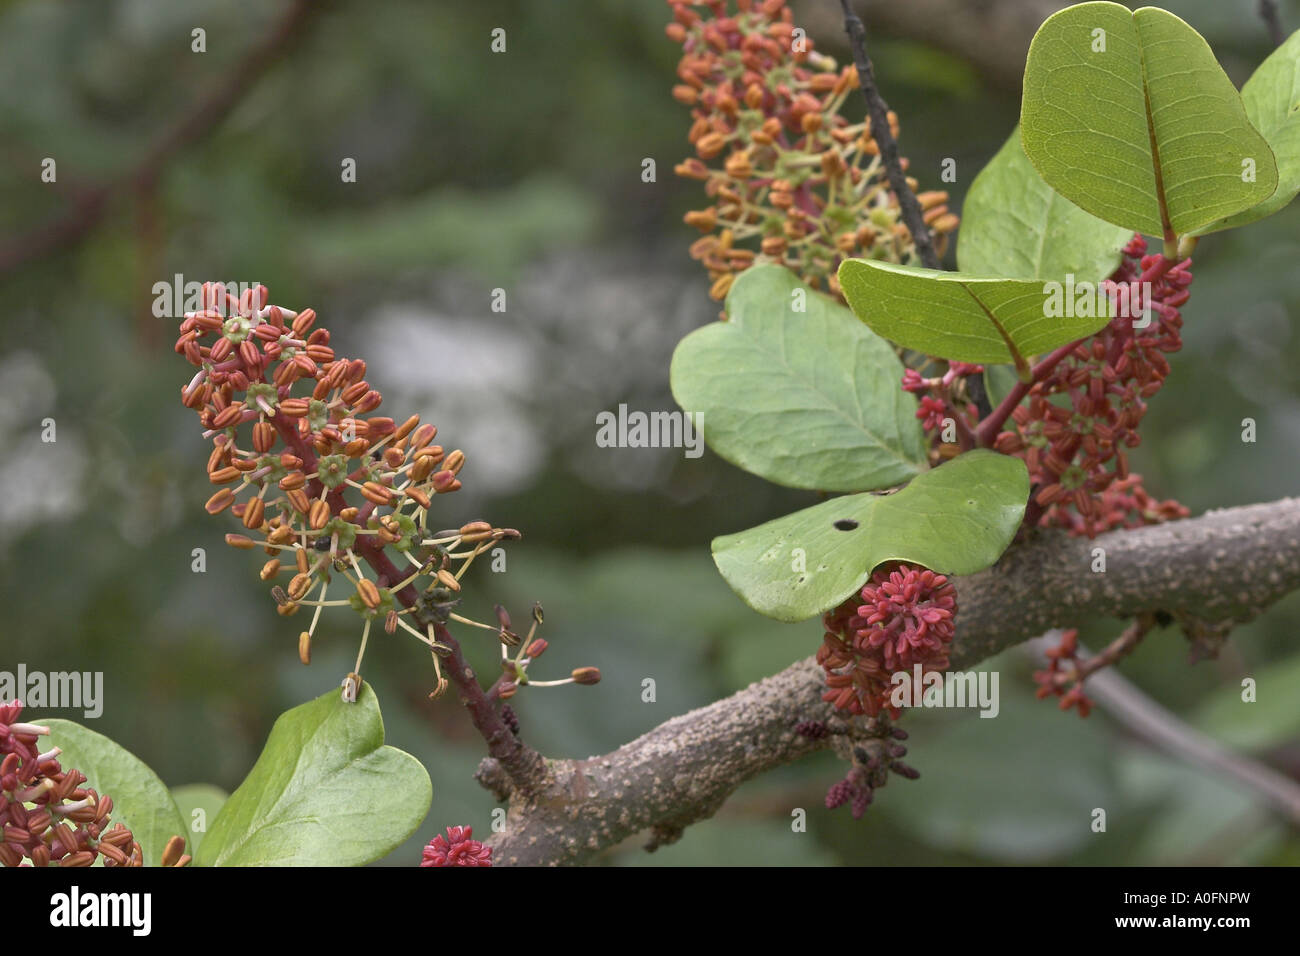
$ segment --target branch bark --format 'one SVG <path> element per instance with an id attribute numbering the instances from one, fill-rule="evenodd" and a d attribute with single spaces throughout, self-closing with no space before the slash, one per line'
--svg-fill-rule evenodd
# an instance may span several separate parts
<path id="1" fill-rule="evenodd" d="M 993 568 L 956 580 L 959 610 L 951 660 L 954 669 L 964 669 L 1053 627 L 1073 625 L 1088 616 L 1127 618 L 1143 612 L 1165 611 L 1192 633 L 1250 619 L 1300 585 L 1300 498 L 1215 511 L 1193 519 L 1103 535 L 1092 541 L 1042 532 L 1011 548 Z M 821 702 L 822 671 L 810 657 L 723 700 L 675 718 L 609 754 L 581 760 L 547 760 L 545 784 L 527 794 L 516 792 L 500 763 L 488 757 L 479 768 L 478 780 L 510 804 L 504 832 L 493 838 L 494 862 L 507 865 L 576 864 L 642 830 L 653 830 L 652 844 L 670 842 L 690 823 L 710 817 L 745 780 L 845 738 L 811 740 L 793 732 L 799 720 L 838 721 L 829 705 Z M 1104 550 L 1106 572 L 1092 572 L 1096 547 Z M 818 638 L 816 624 L 809 625 L 810 645 Z"/>

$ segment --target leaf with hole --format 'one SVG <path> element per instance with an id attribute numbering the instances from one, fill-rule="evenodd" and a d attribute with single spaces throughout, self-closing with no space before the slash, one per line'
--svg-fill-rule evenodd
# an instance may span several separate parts
<path id="1" fill-rule="evenodd" d="M 1046 19 L 1033 38 L 1026 63 L 1021 116 L 1023 149 L 1044 180 L 1068 200 L 1111 223 L 1166 239 L 1190 233 L 1268 200 L 1278 185 L 1277 167 L 1270 146 L 1251 123 L 1239 94 L 1204 39 L 1184 21 L 1166 11 L 1148 6 L 1132 12 L 1118 3 L 1090 2 L 1068 7 Z"/>
<path id="2" fill-rule="evenodd" d="M 1096 284 L 1084 281 L 1077 284 L 1078 296 L 1065 296 L 1063 283 L 1036 279 L 1013 279 L 970 275 L 860 259 L 849 259 L 840 264 L 838 277 L 846 299 L 857 316 L 879 334 L 904 347 L 933 356 L 976 363 L 1013 363 L 1023 379 L 1029 375 L 1028 357 L 1093 334 L 1107 323 L 1114 307 L 1106 296 L 1097 294 Z"/>
<path id="3" fill-rule="evenodd" d="M 987 450 L 975 450 L 923 474 L 897 493 L 885 495 L 866 493 L 836 498 L 739 533 L 718 537 L 712 543 L 714 561 L 725 580 L 747 604 L 764 615 L 785 621 L 801 621 L 830 609 L 866 582 L 871 571 L 884 561 L 909 561 L 946 574 L 972 574 L 994 563 L 1010 543 L 1020 524 L 1029 492 L 1028 473 L 1022 461 Z"/>
<path id="4" fill-rule="evenodd" d="M 855 319 L 849 310 L 804 285 L 786 268 L 767 264 L 744 271 L 733 284 L 726 301 L 728 320 L 702 327 L 684 338 L 674 353 L 671 369 L 672 392 L 684 411 L 701 414 L 704 439 L 718 455 L 746 470 L 784 486 L 833 491 L 859 491 L 893 486 L 909 480 L 927 467 L 926 447 L 914 397 L 899 387 L 905 369 L 891 346 Z"/>
<path id="5" fill-rule="evenodd" d="M 1018 278 L 1060 279 L 1069 273 L 1078 279 L 1096 282 L 1110 275 L 1119 263 L 1121 250 L 1132 237 L 1132 232 L 1092 215 L 1060 195 L 1043 180 L 1023 152 L 1018 126 L 996 155 L 975 178 L 964 201 L 957 253 L 959 270 L 970 274 Z"/>
<path id="6" fill-rule="evenodd" d="M 206 866 L 358 866 L 384 857 L 414 832 L 428 812 L 433 788 L 424 767 L 411 755 L 385 744 L 383 722 L 375 692 L 365 683 L 355 703 L 345 703 L 336 689 L 280 715 L 253 769 L 220 810 L 197 850 L 195 864 Z"/>

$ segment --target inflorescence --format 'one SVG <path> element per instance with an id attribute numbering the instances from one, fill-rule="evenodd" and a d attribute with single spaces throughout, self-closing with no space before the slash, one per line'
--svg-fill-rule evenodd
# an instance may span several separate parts
<path id="1" fill-rule="evenodd" d="M 0 863 L 10 867 L 22 865 L 76 867 L 90 866 L 100 859 L 104 866 L 142 867 L 142 849 L 130 830 L 121 823 L 109 825 L 114 802 L 110 796 L 82 786 L 88 779 L 77 769 L 64 770 L 59 763 L 60 748 L 54 747 L 41 753 L 38 741 L 51 733 L 47 727 L 21 721 L 22 701 L 0 704 L 0 831 Z M 163 863 L 185 865 L 190 859 L 175 853 Z"/>
<path id="2" fill-rule="evenodd" d="M 726 0 L 669 0 L 674 15 L 666 34 L 684 48 L 673 97 L 693 110 L 689 139 L 698 154 L 675 167 L 679 175 L 703 182 L 712 205 L 686 214 L 686 222 L 706 234 L 691 246 L 691 254 L 709 270 L 712 298 L 723 300 L 735 275 L 757 261 L 783 263 L 812 287 L 839 293 L 835 272 L 842 258 L 865 257 L 904 262 L 916 257 L 910 234 L 901 219 L 897 198 L 890 190 L 868 119 L 854 124 L 840 113 L 859 82 L 854 66 L 839 69 L 833 59 L 814 51 L 812 41 L 796 28 L 785 0 L 738 0 L 733 15 Z M 923 192 L 917 196 L 940 253 L 959 220 L 948 210 L 946 192 Z M 898 137 L 897 116 L 889 113 L 891 132 Z"/>
<path id="3" fill-rule="evenodd" d="M 448 688 L 438 660 L 453 650 L 437 639 L 436 630 L 451 621 L 495 632 L 513 677 L 502 690 L 502 699 L 527 680 L 523 668 L 546 644 L 532 637 L 542 617 L 536 606 L 532 630 L 513 660 L 506 650 L 521 644 L 502 608 L 494 625 L 477 622 L 457 614 L 464 575 L 477 557 L 500 543 L 521 538 L 518 531 L 475 520 L 447 530 L 429 530 L 434 499 L 460 490 L 465 453 L 433 444 L 438 428 L 413 416 L 400 423 L 374 414 L 383 398 L 366 380 L 366 362 L 336 356 L 312 309 L 295 312 L 268 303 L 265 285 L 233 297 L 220 284 L 204 284 L 201 310 L 185 314 L 175 349 L 199 369 L 180 397 L 196 413 L 214 445 L 207 465 L 210 482 L 221 487 L 206 503 L 208 513 L 232 512 L 247 532 L 226 535 L 227 543 L 241 549 L 263 548 L 268 557 L 260 577 L 275 584 L 270 591 L 284 617 L 312 608 L 312 623 L 299 635 L 299 658 L 307 664 L 322 609 L 348 607 L 362 618 L 361 647 L 354 670 L 343 680 L 343 698 L 355 701 L 361 682 L 361 663 L 373 624 L 391 634 L 402 628 L 430 648 L 438 677 L 436 696 Z M 594 668 L 581 668 L 562 683 L 594 683 L 599 674 Z"/>

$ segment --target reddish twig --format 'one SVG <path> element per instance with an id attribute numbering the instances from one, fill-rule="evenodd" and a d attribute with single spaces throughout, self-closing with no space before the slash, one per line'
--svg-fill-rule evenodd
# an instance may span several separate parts
<path id="1" fill-rule="evenodd" d="M 1033 384 L 1044 378 L 1084 340 L 1077 340 L 1058 348 L 1033 367 L 1030 382 L 1018 382 L 993 412 L 980 422 L 976 430 L 978 445 L 991 448 L 1002 425 L 1029 392 Z"/>

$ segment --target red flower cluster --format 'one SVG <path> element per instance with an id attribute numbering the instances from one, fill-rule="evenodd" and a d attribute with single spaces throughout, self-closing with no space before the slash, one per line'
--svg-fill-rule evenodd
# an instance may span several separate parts
<path id="1" fill-rule="evenodd" d="M 923 377 L 917 369 L 906 368 L 902 381 L 902 389 L 920 396 L 916 416 L 926 431 L 938 433 L 934 437 L 941 440 L 944 420 L 952 415 L 950 409 L 959 407 L 967 392 L 965 379 L 970 376 L 983 374 L 984 366 L 958 361 L 952 361 L 943 375 L 929 378 Z M 970 428 L 978 419 L 978 410 L 973 403 L 966 402 L 964 407 L 965 417 L 963 424 Z M 955 441 L 957 436 L 949 440 Z"/>
<path id="2" fill-rule="evenodd" d="M 1088 717 L 1094 703 L 1084 692 L 1084 686 L 1081 680 L 1062 682 L 1061 677 L 1077 671 L 1080 662 L 1077 649 L 1078 630 L 1073 628 L 1064 631 L 1058 644 L 1046 650 L 1045 655 L 1048 660 L 1048 669 L 1034 672 L 1034 680 L 1039 686 L 1035 696 L 1041 700 L 1053 695 L 1059 698 L 1059 708 L 1064 711 L 1076 706 L 1080 717 Z"/>
<path id="3" fill-rule="evenodd" d="M 953 637 L 956 608 L 955 590 L 943 574 L 901 563 L 894 570 L 878 569 L 861 591 L 824 616 L 825 636 L 816 658 L 825 671 L 827 687 L 823 699 L 852 714 L 875 716 L 884 709 L 897 718 L 899 710 L 889 704 L 893 673 L 904 672 L 911 681 L 914 667 L 919 664 L 923 673 L 945 670 L 949 666 L 948 649 Z"/>
<path id="4" fill-rule="evenodd" d="M 446 838 L 441 834 L 435 836 L 423 850 L 421 867 L 459 866 L 480 867 L 491 867 L 492 849 L 480 842 L 472 839 L 472 827 L 453 826 L 448 828 Z"/>
<path id="5" fill-rule="evenodd" d="M 428 532 L 428 513 L 434 497 L 458 491 L 465 454 L 432 443 L 438 429 L 412 416 L 401 423 L 373 415 L 383 398 L 366 380 L 366 362 L 335 356 L 328 330 L 317 326 L 313 309 L 295 312 L 268 303 L 265 285 L 234 297 L 221 284 L 204 284 L 201 310 L 184 315 L 175 349 L 199 370 L 182 392 L 182 402 L 196 412 L 214 446 L 207 465 L 210 482 L 221 487 L 206 503 L 209 514 L 230 510 L 251 534 L 227 534 L 227 544 L 244 549 L 262 547 L 270 558 L 261 569 L 263 581 L 288 576 L 288 585 L 271 589 L 282 615 L 290 616 L 304 606 L 314 608 L 312 624 L 299 637 L 299 656 L 307 664 L 321 608 L 331 605 L 325 595 L 334 573 L 346 577 L 351 593 L 347 602 L 364 619 L 363 650 L 372 620 L 393 634 L 400 626 L 433 648 L 433 635 L 412 628 L 401 616 L 418 604 L 444 624 L 459 600 L 460 578 L 473 558 L 502 540 L 520 538 L 519 532 L 476 521 L 446 531 Z M 360 684 L 360 656 L 355 671 L 344 681 L 345 697 L 354 699 Z M 414 588 L 427 585 L 423 598 Z"/>
<path id="6" fill-rule="evenodd" d="M 58 760 L 58 747 L 43 753 L 37 749 L 38 738 L 49 734 L 49 728 L 18 721 L 24 706 L 20 701 L 0 705 L 0 818 L 3 840 L 0 844 L 0 863 L 11 867 L 23 865 L 25 859 L 35 866 L 85 867 L 102 858 L 103 866 L 143 866 L 142 850 L 129 829 L 120 823 L 108 826 L 113 804 L 111 797 L 81 786 L 88 779 L 78 769 L 63 770 Z"/>
<path id="7" fill-rule="evenodd" d="M 1029 402 L 1012 411 L 1013 427 L 997 436 L 996 449 L 1025 459 L 1035 491 L 1032 499 L 1040 526 L 1058 526 L 1091 537 L 1116 527 L 1131 527 L 1187 516 L 1187 509 L 1174 501 L 1156 502 L 1142 490 L 1140 476 L 1129 474 L 1126 449 L 1140 444 L 1138 429 L 1149 399 L 1160 389 L 1170 369 L 1165 355 L 1181 348 L 1179 307 L 1189 299 L 1190 260 L 1175 264 L 1159 255 L 1145 255 L 1146 241 L 1137 235 L 1124 250 L 1124 260 L 1104 286 L 1120 306 L 1114 319 L 1088 341 L 1080 344 L 1029 390 Z M 1145 328 L 1136 327 L 1147 309 L 1151 320 Z M 1149 282 L 1149 299 L 1141 292 Z"/>
<path id="8" fill-rule="evenodd" d="M 840 70 L 832 59 L 814 51 L 812 41 L 796 28 L 785 0 L 736 0 L 734 13 L 726 0 L 668 0 L 674 12 L 666 34 L 684 48 L 673 97 L 693 110 L 689 139 L 698 154 L 675 167 L 679 175 L 704 182 L 713 206 L 687 214 L 686 222 L 707 234 L 691 247 L 691 254 L 708 268 L 714 299 L 723 299 L 736 273 L 751 265 L 757 256 L 786 265 L 812 287 L 826 286 L 838 294 L 835 270 L 842 257 L 866 256 L 904 262 L 913 255 L 910 233 L 901 222 L 896 197 L 890 192 L 868 122 L 852 123 L 840 113 L 859 80 L 852 65 Z M 947 208 L 947 193 L 931 192 L 917 196 L 940 250 L 959 221 Z M 897 137 L 897 118 L 890 113 L 891 132 Z M 721 156 L 721 169 L 705 165 Z"/>

